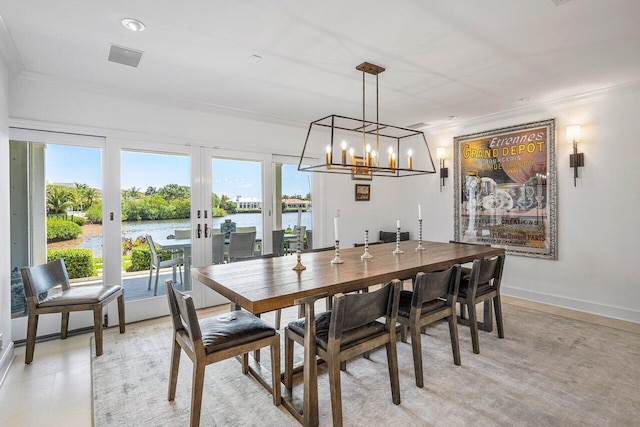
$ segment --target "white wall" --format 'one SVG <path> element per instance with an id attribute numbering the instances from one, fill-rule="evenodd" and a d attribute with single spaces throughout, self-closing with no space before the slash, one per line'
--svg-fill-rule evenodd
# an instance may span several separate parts
<path id="1" fill-rule="evenodd" d="M 465 123 L 456 127 L 431 131 L 427 136 L 435 156 L 435 146 L 451 145 L 454 136 L 553 117 L 557 118 L 558 198 L 558 237 L 559 259 L 555 261 L 512 256 L 507 261 L 503 287 L 506 294 L 623 319 L 640 322 L 640 285 L 632 281 L 639 273 L 637 235 L 633 216 L 640 203 L 636 190 L 640 179 L 640 169 L 634 164 L 640 156 L 636 135 L 640 133 L 640 122 L 633 117 L 640 109 L 640 92 L 636 86 L 613 93 L 606 93 L 577 100 L 534 107 Z M 306 124 L 275 122 L 256 116 L 250 121 L 237 114 L 221 114 L 203 107 L 196 110 L 169 105 L 153 105 L 95 90 L 89 91 L 31 79 L 18 79 L 11 87 L 9 113 L 13 123 L 32 124 L 48 129 L 73 131 L 83 127 L 95 128 L 97 134 L 109 136 L 135 135 L 139 139 L 174 141 L 250 151 L 300 154 L 306 133 Z M 363 240 L 363 230 L 368 227 L 373 241 L 380 229 L 393 230 L 397 219 L 401 220 L 403 229 L 411 231 L 413 238 L 417 237 L 417 202 L 422 204 L 425 240 L 446 241 L 453 237 L 453 178 L 447 180 L 443 192 L 439 192 L 438 177 L 434 175 L 397 179 L 374 178 L 371 183 L 371 202 L 354 202 L 354 185 L 365 181 L 353 181 L 347 176 L 326 176 L 320 188 L 326 200 L 325 212 L 315 212 L 323 220 L 326 232 L 323 241 L 317 233 L 313 240 L 326 245 L 333 244 L 333 217 L 340 208 L 341 246 L 346 247 Z M 564 142 L 564 127 L 571 123 L 582 123 L 586 166 L 580 170 L 581 177 L 577 188 L 573 187 L 572 172 L 568 165 L 569 145 Z"/>
<path id="2" fill-rule="evenodd" d="M 0 209 L 0 236 L 9 236 L 10 232 L 9 204 L 10 198 L 9 169 L 9 147 L 8 132 L 9 112 L 8 108 L 9 74 L 4 62 L 0 59 L 0 206 L 4 207 Z M 3 336 L 3 347 L 0 351 L 0 383 L 10 363 L 13 356 L 13 346 L 11 338 L 10 278 L 11 274 L 10 265 L 10 239 L 0 239 L 0 332 Z"/>

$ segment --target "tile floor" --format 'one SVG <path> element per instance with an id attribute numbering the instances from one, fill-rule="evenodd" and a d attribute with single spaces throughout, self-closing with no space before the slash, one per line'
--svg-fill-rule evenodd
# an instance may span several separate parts
<path id="1" fill-rule="evenodd" d="M 0 415 L 3 426 L 88 426 L 92 425 L 91 393 L 90 340 L 93 334 L 88 333 L 69 337 L 65 340 L 53 340 L 36 344 L 34 362 L 30 365 L 24 365 L 25 346 L 20 346 L 15 349 L 15 358 L 3 383 L 0 387 Z M 503 297 L 505 303 L 517 305 L 619 329 L 640 333 L 640 325 L 507 297 Z M 128 325 L 128 329 L 146 326 L 153 323 L 169 321 L 166 317 Z M 229 310 L 227 305 L 201 311 L 201 315 L 212 315 Z M 118 333 L 116 328 L 111 328 L 104 333 Z"/>

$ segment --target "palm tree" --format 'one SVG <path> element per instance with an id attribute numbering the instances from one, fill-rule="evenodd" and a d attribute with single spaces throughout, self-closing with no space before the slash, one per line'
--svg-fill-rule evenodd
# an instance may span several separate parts
<path id="1" fill-rule="evenodd" d="M 47 192 L 47 209 L 49 214 L 61 214 L 66 213 L 67 209 L 71 206 L 70 198 L 72 197 L 67 189 L 59 186 L 49 185 L 48 184 L 46 194 Z"/>
<path id="2" fill-rule="evenodd" d="M 139 198 L 140 194 L 140 189 L 134 186 L 133 186 L 129 189 L 124 191 L 124 194 L 123 194 L 126 199 L 130 199 Z"/>

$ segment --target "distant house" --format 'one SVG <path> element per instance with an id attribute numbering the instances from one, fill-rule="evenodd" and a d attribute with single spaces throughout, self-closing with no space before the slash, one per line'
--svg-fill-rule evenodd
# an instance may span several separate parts
<path id="1" fill-rule="evenodd" d="M 283 199 L 286 209 L 296 209 L 301 208 L 305 210 L 308 210 L 311 206 L 311 201 L 294 198 L 290 198 L 286 199 Z"/>
<path id="2" fill-rule="evenodd" d="M 261 199 L 236 196 L 236 205 L 237 209 L 249 209 L 256 210 L 254 209 L 261 210 L 262 208 L 262 201 Z"/>

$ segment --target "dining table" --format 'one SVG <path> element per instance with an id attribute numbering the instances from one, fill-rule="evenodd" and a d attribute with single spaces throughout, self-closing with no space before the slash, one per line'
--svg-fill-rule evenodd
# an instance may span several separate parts
<path id="1" fill-rule="evenodd" d="M 190 263 L 191 259 L 190 255 L 191 247 L 191 238 L 186 238 L 184 239 L 154 239 L 154 243 L 162 250 L 176 250 L 180 249 L 184 251 L 184 289 L 190 289 L 191 279 L 191 272 Z M 176 283 L 175 270 L 174 268 L 173 277 L 173 282 Z"/>
<path id="2" fill-rule="evenodd" d="M 371 258 L 362 258 L 364 247 L 339 249 L 339 257 L 343 263 L 331 263 L 337 253 L 332 250 L 303 253 L 300 258 L 305 270 L 294 270 L 296 257 L 277 257 L 253 259 L 242 262 L 204 266 L 191 269 L 193 277 L 206 286 L 232 301 L 232 309 L 244 309 L 256 315 L 304 303 L 306 320 L 303 369 L 304 387 L 302 402 L 286 390 L 282 395 L 282 404 L 304 426 L 318 426 L 317 367 L 315 341 L 314 303 L 317 299 L 336 294 L 351 292 L 397 279 L 403 280 L 413 278 L 417 273 L 443 270 L 455 265 L 505 253 L 503 248 L 458 243 L 422 242 L 423 250 L 418 250 L 418 241 L 409 240 L 396 243 L 378 244 L 367 247 Z M 252 374 L 266 387 L 264 367 L 250 370 Z M 393 253 L 397 248 L 402 252 Z"/>

